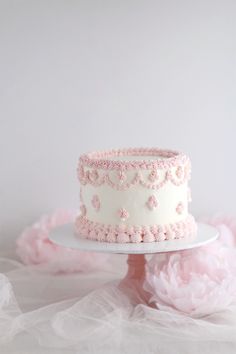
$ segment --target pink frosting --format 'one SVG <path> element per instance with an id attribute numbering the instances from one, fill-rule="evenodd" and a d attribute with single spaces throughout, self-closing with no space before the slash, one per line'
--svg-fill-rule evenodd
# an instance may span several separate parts
<path id="1" fill-rule="evenodd" d="M 142 242 L 142 238 L 141 234 L 137 233 L 133 233 L 130 237 L 132 243 L 138 243 Z"/>
<path id="2" fill-rule="evenodd" d="M 166 168 L 176 166 L 180 164 L 184 163 L 190 159 L 182 153 L 176 151 L 159 149 L 157 148 L 131 148 L 129 149 L 123 149 L 103 151 L 97 151 L 82 155 L 80 158 L 80 164 L 89 167 L 102 169 L 109 170 L 113 170 L 115 169 L 120 170 L 141 169 L 145 169 Z M 135 160 L 135 156 L 146 156 L 165 157 L 165 159 L 151 159 Z M 118 160 L 112 160 L 112 157 L 124 157 L 127 156 L 133 156 L 133 161 Z"/>
<path id="3" fill-rule="evenodd" d="M 168 240 L 172 240 L 176 238 L 177 232 L 174 232 L 174 231 L 170 229 L 171 230 L 167 230 L 166 233 L 166 239 Z"/>
<path id="4" fill-rule="evenodd" d="M 123 221 L 129 218 L 129 214 L 127 210 L 123 208 L 122 208 L 118 210 L 118 214 L 121 220 L 123 220 Z"/>
<path id="5" fill-rule="evenodd" d="M 85 216 L 81 215 L 76 218 L 76 232 L 80 235 L 90 239 L 101 241 L 124 243 L 131 242 L 137 243 L 144 242 L 158 242 L 162 241 L 188 237 L 196 233 L 197 227 L 194 218 L 190 215 L 183 221 L 177 222 L 173 224 L 163 225 L 157 225 L 143 226 L 137 225 L 131 226 L 127 226 L 123 224 L 119 225 L 109 225 L 101 224 L 87 220 Z"/>
<path id="6" fill-rule="evenodd" d="M 154 242 L 155 240 L 155 236 L 150 232 L 148 232 L 144 234 L 143 238 L 143 242 Z"/>
<path id="7" fill-rule="evenodd" d="M 149 175 L 148 178 L 151 182 L 153 182 L 157 180 L 158 179 L 158 175 L 156 170 L 152 170 Z"/>
<path id="8" fill-rule="evenodd" d="M 89 174 L 90 175 L 88 175 L 90 179 L 92 182 L 97 180 L 99 176 L 97 170 L 93 169 Z"/>
<path id="9" fill-rule="evenodd" d="M 89 235 L 89 238 L 93 239 L 91 240 L 96 240 L 97 238 L 97 231 L 96 233 L 95 229 L 91 231 Z"/>
<path id="10" fill-rule="evenodd" d="M 182 167 L 181 166 L 178 166 L 177 170 L 176 168 L 176 175 L 179 179 L 180 178 L 183 176 L 183 172 L 184 172 Z"/>
<path id="11" fill-rule="evenodd" d="M 100 200 L 98 196 L 99 195 L 94 195 L 92 199 L 92 204 L 95 210 L 98 211 L 100 210 Z"/>
<path id="12" fill-rule="evenodd" d="M 153 195 L 149 197 L 147 202 L 146 203 L 147 207 L 151 210 L 152 210 L 156 208 L 157 208 L 158 204 L 156 197 Z"/>
<path id="13" fill-rule="evenodd" d="M 160 232 L 154 236 L 157 236 L 155 238 L 157 242 L 159 242 L 163 241 L 167 239 L 165 233 L 164 232 Z"/>
<path id="14" fill-rule="evenodd" d="M 94 174 L 94 170 L 88 169 L 86 170 L 85 166 L 80 162 L 77 170 L 79 182 L 83 185 L 90 184 L 95 187 L 98 187 L 106 184 L 112 188 L 118 190 L 126 190 L 136 185 L 140 185 L 147 189 L 157 190 L 163 187 L 168 181 L 175 185 L 175 186 L 179 186 L 186 182 L 190 177 L 191 167 L 189 161 L 185 161 L 186 164 L 183 171 L 185 171 L 181 174 L 181 178 L 176 176 L 177 170 L 182 166 L 177 166 L 176 173 L 173 173 L 171 168 L 168 169 L 161 181 L 153 176 L 158 172 L 152 170 L 148 177 L 145 173 L 143 175 L 142 171 L 138 171 L 134 168 L 133 175 L 128 180 L 126 175 L 123 170 L 119 171 L 118 183 L 113 181 L 113 176 L 110 170 L 106 171 L 100 170 L 102 169 L 97 170 L 97 179 L 91 178 L 91 174 Z"/>
<path id="15" fill-rule="evenodd" d="M 121 183 L 123 183 L 126 179 L 127 177 L 125 173 L 123 173 L 125 172 L 121 170 L 119 171 L 118 172 L 118 178 Z"/>
<path id="16" fill-rule="evenodd" d="M 182 214 L 184 210 L 184 206 L 182 202 L 179 202 L 179 203 L 176 208 L 176 212 L 179 214 Z"/>
<path id="17" fill-rule="evenodd" d="M 117 242 L 120 243 L 128 243 L 130 242 L 129 235 L 125 233 L 121 233 L 119 234 L 118 234 L 117 238 Z"/>
<path id="18" fill-rule="evenodd" d="M 115 243 L 116 241 L 116 235 L 114 231 L 109 231 L 107 235 L 107 242 Z"/>

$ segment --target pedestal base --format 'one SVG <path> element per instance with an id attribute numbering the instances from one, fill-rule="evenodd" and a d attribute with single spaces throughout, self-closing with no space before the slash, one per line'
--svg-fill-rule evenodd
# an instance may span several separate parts
<path id="1" fill-rule="evenodd" d="M 142 302 L 147 304 L 151 295 L 143 289 L 143 284 L 145 280 L 146 272 L 146 262 L 145 255 L 130 254 L 127 259 L 128 269 L 126 276 L 120 281 L 119 287 L 122 291 L 129 295 L 130 299 L 132 303 L 137 304 Z"/>

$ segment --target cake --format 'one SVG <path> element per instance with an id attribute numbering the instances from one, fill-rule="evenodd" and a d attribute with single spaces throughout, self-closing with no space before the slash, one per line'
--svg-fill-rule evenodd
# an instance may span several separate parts
<path id="1" fill-rule="evenodd" d="M 76 218 L 75 227 L 77 235 L 93 240 L 104 242 L 131 243 L 152 242 L 186 238 L 196 233 L 196 224 L 194 218 L 188 211 L 188 203 L 192 200 L 188 181 L 190 180 L 191 168 L 190 160 L 185 154 L 170 150 L 164 150 L 156 148 L 134 148 L 93 152 L 82 155 L 79 159 L 77 172 L 80 185 L 80 215 Z"/>

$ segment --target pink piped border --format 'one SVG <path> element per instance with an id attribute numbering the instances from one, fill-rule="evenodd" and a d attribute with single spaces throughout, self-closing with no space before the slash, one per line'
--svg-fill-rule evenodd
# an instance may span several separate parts
<path id="1" fill-rule="evenodd" d="M 161 225 L 141 226 L 127 226 L 123 224 L 119 225 L 108 225 L 91 221 L 85 217 L 85 216 L 81 215 L 77 217 L 75 225 L 76 233 L 80 236 L 93 240 L 104 242 L 121 243 L 160 242 L 160 241 L 178 239 L 182 238 L 186 238 L 196 234 L 197 226 L 195 221 L 192 215 L 188 215 L 186 219 L 182 221 L 162 226 Z"/>
<path id="2" fill-rule="evenodd" d="M 85 170 L 83 166 L 80 164 L 77 171 L 77 175 L 80 182 L 83 186 L 90 184 L 95 187 L 98 187 L 106 184 L 112 188 L 120 191 L 129 189 L 131 187 L 139 184 L 145 188 L 156 190 L 161 188 L 169 181 L 176 186 L 179 186 L 189 180 L 191 175 L 191 167 L 190 162 L 184 166 L 184 172 L 181 179 L 175 178 L 170 168 L 165 171 L 164 178 L 161 180 L 158 179 L 157 183 L 153 182 L 149 182 L 150 178 L 149 177 L 154 175 L 155 170 L 151 170 L 151 172 L 147 178 L 139 171 L 135 171 L 132 177 L 129 181 L 121 182 L 120 181 L 116 182 L 112 181 L 112 177 L 110 175 L 110 171 L 99 171 L 99 173 L 95 170 Z M 122 171 L 124 180 L 126 180 L 126 175 L 124 171 Z M 93 177 L 96 175 L 96 178 Z"/>
<path id="3" fill-rule="evenodd" d="M 119 170 L 142 169 L 146 169 L 165 168 L 174 167 L 180 164 L 189 162 L 189 158 L 185 154 L 175 151 L 163 149 L 155 148 L 130 148 L 128 149 L 121 149 L 102 151 L 97 151 L 84 154 L 80 157 L 79 162 L 80 165 L 89 167 L 97 169 L 110 170 Z M 154 156 L 164 157 L 167 159 L 153 159 L 135 160 L 135 155 L 136 156 Z M 123 160 L 119 161 L 113 160 L 112 157 L 116 157 L 118 156 L 133 156 L 134 158 L 132 161 L 127 161 Z"/>

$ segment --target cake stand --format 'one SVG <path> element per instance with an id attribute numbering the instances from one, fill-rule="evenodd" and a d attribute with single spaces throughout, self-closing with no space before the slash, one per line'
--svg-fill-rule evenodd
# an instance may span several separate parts
<path id="1" fill-rule="evenodd" d="M 217 239 L 219 235 L 217 229 L 209 225 L 201 223 L 198 223 L 197 234 L 195 237 L 190 237 L 185 239 L 148 243 L 128 243 L 124 244 L 101 242 L 89 240 L 83 237 L 75 236 L 73 224 L 66 224 L 52 230 L 49 235 L 49 239 L 54 243 L 61 246 L 82 251 L 111 253 L 118 254 L 127 254 L 128 256 L 127 262 L 128 266 L 128 270 L 126 276 L 119 282 L 119 288 L 128 295 L 134 304 L 143 303 L 148 303 L 151 295 L 143 289 L 143 285 L 145 278 L 145 265 L 146 263 L 145 254 L 164 254 L 164 253 L 191 249 L 205 245 Z"/>

